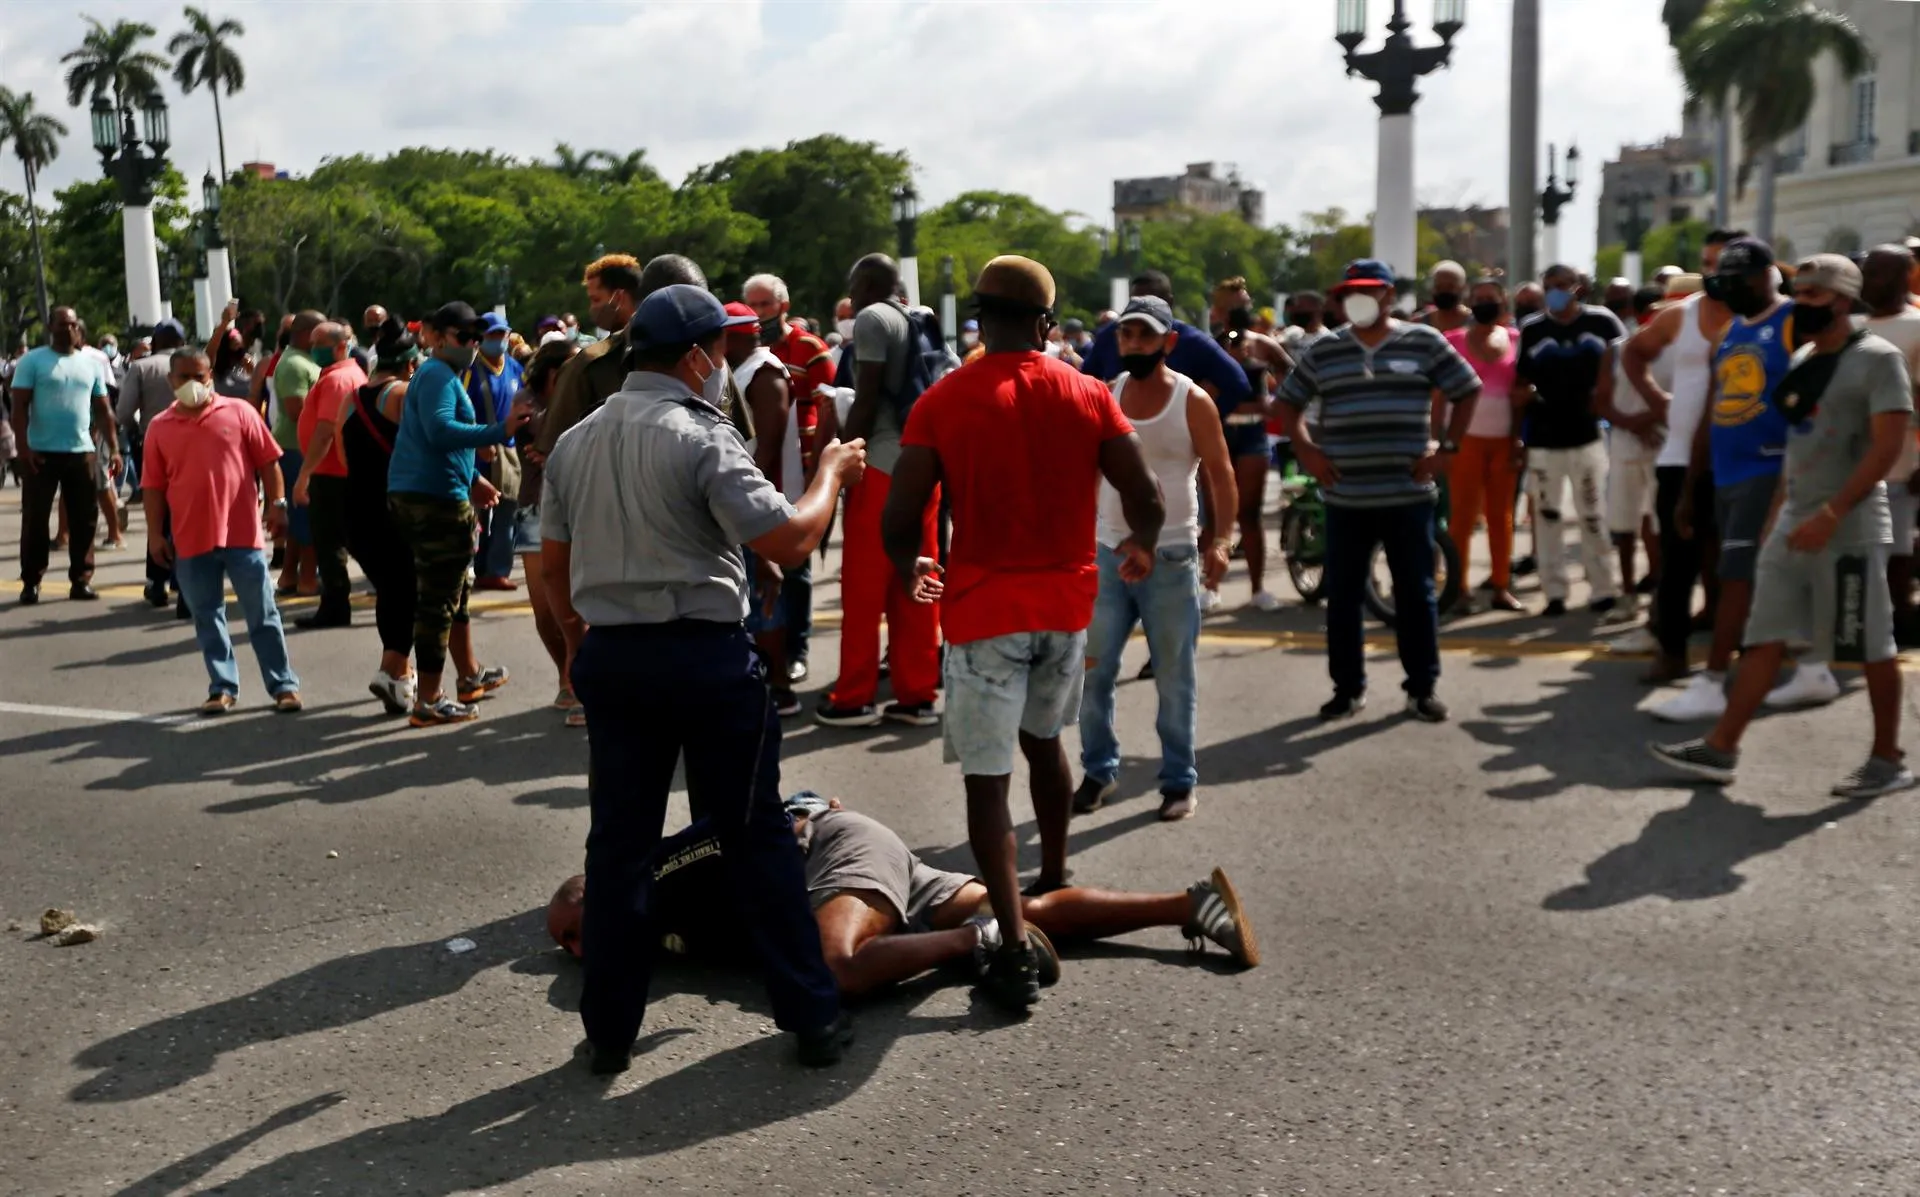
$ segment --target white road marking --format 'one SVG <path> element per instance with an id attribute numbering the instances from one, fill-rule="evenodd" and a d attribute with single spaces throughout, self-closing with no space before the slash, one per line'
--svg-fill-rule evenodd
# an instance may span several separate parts
<path id="1" fill-rule="evenodd" d="M 194 721 L 199 717 L 190 713 L 151 715 L 145 713 L 0 701 L 0 714 L 14 714 L 93 722 L 142 722 L 163 725 L 171 725 Z"/>

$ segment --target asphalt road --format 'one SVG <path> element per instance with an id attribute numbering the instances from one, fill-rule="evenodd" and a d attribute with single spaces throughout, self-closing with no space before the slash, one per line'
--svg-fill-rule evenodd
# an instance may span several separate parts
<path id="1" fill-rule="evenodd" d="M 56 573 L 40 608 L 0 607 L 0 919 L 19 924 L 0 941 L 0 1193 L 414 1194 L 495 1193 L 1897 1194 L 1920 1191 L 1914 800 L 1836 805 L 1825 790 L 1865 752 L 1865 696 L 1757 726 L 1739 783 L 1724 790 L 1672 783 L 1647 760 L 1636 665 L 1591 653 L 1588 618 L 1473 620 L 1450 634 L 1443 687 L 1455 721 L 1421 726 L 1397 714 L 1397 663 L 1375 656 L 1375 706 L 1356 721 L 1323 729 L 1313 717 L 1327 690 L 1313 610 L 1216 616 L 1203 645 L 1199 816 L 1179 826 L 1155 822 L 1150 689 L 1123 689 L 1124 800 L 1073 826 L 1077 878 L 1115 888 L 1178 889 L 1220 864 L 1234 877 L 1256 920 L 1267 962 L 1247 974 L 1187 956 L 1173 929 L 1072 951 L 1063 983 L 1018 1025 L 935 978 L 864 1004 L 851 1057 L 826 1073 L 797 1068 L 753 978 L 675 966 L 662 973 L 634 1070 L 604 1086 L 573 1062 L 579 971 L 548 945 L 539 914 L 557 881 L 577 869 L 586 828 L 585 741 L 545 706 L 554 688 L 528 618 L 508 601 L 478 618 L 481 653 L 516 674 L 475 725 L 423 732 L 382 716 L 363 688 L 377 656 L 371 624 L 291 638 L 310 710 L 292 719 L 267 713 L 245 647 L 242 709 L 221 722 L 176 719 L 205 692 L 189 629 L 139 605 L 137 552 L 101 558 L 105 602 L 68 604 Z M 940 763 L 938 731 L 837 732 L 794 722 L 784 748 L 786 782 L 841 795 L 944 864 L 967 860 L 959 777 Z M 49 905 L 103 926 L 98 942 L 60 949 L 32 936 Z M 0 491 L 0 554 L 17 541 L 17 491 Z M 836 640 L 819 638 L 812 695 L 832 677 Z"/>

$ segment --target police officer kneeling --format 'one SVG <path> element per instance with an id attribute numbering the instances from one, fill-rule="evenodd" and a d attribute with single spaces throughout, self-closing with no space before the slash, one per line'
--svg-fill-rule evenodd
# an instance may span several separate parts
<path id="1" fill-rule="evenodd" d="M 625 1070 L 644 1012 L 652 963 L 646 924 L 651 871 L 677 761 L 683 757 L 692 815 L 716 824 L 740 909 L 766 971 L 777 1026 L 798 1034 L 802 1063 L 831 1065 L 851 1038 L 808 901 L 802 857 L 779 799 L 779 728 L 763 664 L 743 626 L 750 591 L 740 545 L 781 566 L 804 563 L 827 529 L 839 489 L 859 480 L 865 464 L 864 442 L 832 443 L 822 452 L 815 481 L 796 506 L 759 472 L 738 433 L 715 404 L 725 381 L 724 335 L 735 319 L 703 288 L 673 284 L 645 298 L 629 324 L 628 374 L 622 388 L 560 439 L 547 462 L 542 507 L 543 571 L 575 655 L 570 678 L 589 720 L 591 822 L 587 851 L 586 967 L 581 1009 L 595 1073 Z"/>

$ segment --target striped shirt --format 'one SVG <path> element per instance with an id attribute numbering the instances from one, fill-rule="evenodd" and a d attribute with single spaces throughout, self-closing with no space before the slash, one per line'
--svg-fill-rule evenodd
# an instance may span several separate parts
<path id="1" fill-rule="evenodd" d="M 1345 328 L 1302 349 L 1278 396 L 1281 401 L 1299 410 L 1318 398 L 1321 408 L 1314 438 L 1341 477 L 1323 492 L 1328 505 L 1348 507 L 1387 507 L 1435 499 L 1436 484 L 1415 480 L 1412 470 L 1432 438 L 1431 418 L 1432 392 L 1438 388 L 1450 402 L 1460 403 L 1480 390 L 1479 377 L 1439 331 L 1424 325 L 1395 322 L 1385 339 L 1370 349 Z"/>

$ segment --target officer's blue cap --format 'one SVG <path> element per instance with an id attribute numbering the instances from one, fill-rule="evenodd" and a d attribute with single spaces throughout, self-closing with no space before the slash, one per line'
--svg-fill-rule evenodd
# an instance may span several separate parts
<path id="1" fill-rule="evenodd" d="M 790 817 L 804 815 L 809 816 L 825 813 L 830 807 L 827 799 L 812 790 L 803 790 L 785 798 L 783 805 L 786 812 Z"/>
<path id="2" fill-rule="evenodd" d="M 652 293 L 642 301 L 628 325 L 629 338 L 633 343 L 666 346 L 703 342 L 726 328 L 758 323 L 756 318 L 730 316 L 717 298 L 704 288 L 688 284 L 672 284 Z"/>

